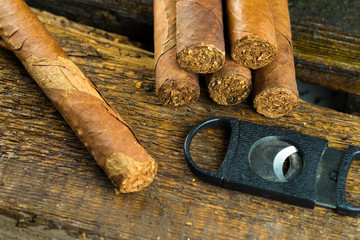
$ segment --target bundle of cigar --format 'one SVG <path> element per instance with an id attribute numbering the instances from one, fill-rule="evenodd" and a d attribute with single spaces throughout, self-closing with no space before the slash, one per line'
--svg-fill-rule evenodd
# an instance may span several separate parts
<path id="1" fill-rule="evenodd" d="M 296 84 L 291 37 L 291 30 L 287 0 L 228 0 L 224 1 L 218 0 L 154 0 L 154 35 L 156 92 L 163 103 L 178 106 L 188 105 L 198 99 L 200 94 L 199 77 L 204 76 L 210 97 L 217 103 L 223 105 L 235 105 L 247 99 L 251 94 L 254 106 L 259 113 L 272 118 L 284 116 L 293 110 L 298 101 L 298 93 Z"/>

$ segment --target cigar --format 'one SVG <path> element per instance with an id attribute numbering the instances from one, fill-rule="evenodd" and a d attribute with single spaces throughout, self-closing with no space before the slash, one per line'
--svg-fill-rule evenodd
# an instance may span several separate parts
<path id="1" fill-rule="evenodd" d="M 130 127 L 99 93 L 96 87 L 69 58 L 62 49 L 53 39 L 39 20 L 31 11 L 23 0 L 2 0 L 0 7 L 0 35 L 25 67 L 28 72 L 52 102 L 81 141 L 120 192 L 130 192 L 139 191 L 153 181 L 157 168 L 156 163 L 139 143 Z"/>
<path id="2" fill-rule="evenodd" d="M 278 52 L 275 58 L 271 63 L 264 67 L 254 71 L 253 80 L 254 87 L 253 94 L 253 98 L 254 106 L 259 113 L 272 118 L 280 117 L 289 113 L 294 109 L 298 102 L 298 92 L 296 83 L 294 63 L 291 38 L 291 30 L 288 6 L 288 0 L 277 0 L 272 3 L 271 8 L 273 13 L 275 30 L 276 30 L 276 37 L 278 48 Z"/>
<path id="3" fill-rule="evenodd" d="M 218 71 L 214 73 L 207 75 L 207 85 L 209 94 L 212 100 L 221 105 L 235 105 L 240 103 L 247 98 L 250 94 L 252 86 L 251 76 L 251 72 L 249 69 L 242 66 L 234 62 L 230 57 L 226 57 L 225 63 L 223 67 Z"/>
<path id="4" fill-rule="evenodd" d="M 231 56 L 235 62 L 251 69 L 256 69 L 265 66 L 273 60 L 277 52 L 277 46 L 273 21 L 273 14 L 270 6 L 276 1 L 266 0 L 226 0 L 226 10 L 228 22 L 230 46 L 231 50 Z"/>
<path id="5" fill-rule="evenodd" d="M 212 73 L 220 69 L 223 65 L 225 61 L 225 49 L 223 27 L 222 2 L 221 0 L 178 0 L 176 3 L 176 23 L 177 27 L 176 32 L 177 50 L 177 60 L 180 66 L 187 71 L 194 73 Z"/>
<path id="6" fill-rule="evenodd" d="M 161 102 L 167 104 L 174 106 L 179 106 L 188 105 L 195 101 L 199 98 L 200 94 L 199 78 L 196 74 L 190 73 L 181 68 L 178 64 L 176 58 L 176 0 L 154 0 L 154 48 L 155 52 L 154 56 L 155 68 L 155 78 L 156 92 Z"/>

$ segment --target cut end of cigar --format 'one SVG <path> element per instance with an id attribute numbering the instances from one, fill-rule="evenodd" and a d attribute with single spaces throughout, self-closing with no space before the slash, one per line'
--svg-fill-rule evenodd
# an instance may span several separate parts
<path id="1" fill-rule="evenodd" d="M 288 89 L 284 88 L 271 88 L 265 90 L 256 96 L 254 100 L 254 106 L 257 112 L 265 116 L 272 118 L 276 118 L 281 117 L 291 112 L 297 105 L 298 101 L 298 97 L 295 93 Z"/>
<path id="2" fill-rule="evenodd" d="M 168 105 L 175 106 L 183 106 L 188 105 L 195 101 L 199 98 L 200 94 L 200 90 L 199 86 L 192 84 L 191 83 L 187 81 L 167 80 L 162 85 L 158 91 L 158 96 L 161 102 Z"/>
<path id="3" fill-rule="evenodd" d="M 233 60 L 237 63 L 249 68 L 253 69 L 257 69 L 266 65 L 271 62 L 274 58 L 277 52 L 276 47 L 262 38 L 256 35 L 248 35 L 243 38 L 238 40 L 232 50 L 231 55 Z"/>
<path id="4" fill-rule="evenodd" d="M 106 163 L 104 167 L 104 170 L 114 185 L 118 188 L 119 192 L 124 193 L 135 192 L 141 190 L 152 182 L 156 175 L 157 169 L 157 165 L 153 158 L 148 157 L 147 161 L 143 162 L 137 161 L 123 153 L 118 152 L 112 154 L 106 159 Z"/>
<path id="5" fill-rule="evenodd" d="M 244 77 L 238 74 L 233 74 L 227 75 L 221 77 L 215 76 L 211 76 L 208 84 L 208 88 L 209 94 L 212 100 L 221 105 L 235 105 L 240 103 L 248 97 L 251 91 L 251 82 L 248 78 L 244 78 Z"/>
<path id="6" fill-rule="evenodd" d="M 225 52 L 220 51 L 219 49 L 211 45 L 201 45 L 199 46 L 195 46 L 187 48 L 181 51 L 177 55 L 177 60 L 181 68 L 189 72 L 203 74 L 216 72 L 218 70 L 222 67 L 225 61 Z"/>

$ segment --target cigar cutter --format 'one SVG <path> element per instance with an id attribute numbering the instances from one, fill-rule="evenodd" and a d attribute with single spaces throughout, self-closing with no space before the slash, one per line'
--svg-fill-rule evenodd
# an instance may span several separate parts
<path id="1" fill-rule="evenodd" d="M 298 133 L 238 120 L 234 118 L 211 118 L 199 124 L 189 132 L 185 141 L 184 148 L 186 160 L 190 169 L 203 180 L 222 187 L 260 196 L 304 207 L 313 208 L 318 205 L 334 209 L 341 214 L 356 216 L 360 214 L 360 207 L 354 206 L 346 200 L 345 191 L 347 175 L 352 161 L 360 158 L 360 148 L 352 146 L 348 147 L 347 151 L 342 151 L 328 147 L 328 141 L 323 139 L 309 136 Z M 226 154 L 221 166 L 216 172 L 205 171 L 196 164 L 191 155 L 190 150 L 191 141 L 196 134 L 207 128 L 219 128 L 224 129 L 229 133 L 230 137 Z M 285 162 L 288 167 L 284 172 Z"/>

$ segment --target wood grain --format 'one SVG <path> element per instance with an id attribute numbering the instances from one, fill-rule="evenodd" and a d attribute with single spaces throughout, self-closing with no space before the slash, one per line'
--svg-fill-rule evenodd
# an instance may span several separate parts
<path id="1" fill-rule="evenodd" d="M 246 103 L 231 107 L 219 106 L 212 102 L 203 87 L 199 101 L 191 106 L 176 109 L 161 105 L 155 95 L 153 75 L 153 54 L 128 44 L 116 42 L 99 35 L 91 35 L 89 27 L 72 28 L 72 23 L 66 20 L 55 22 L 56 17 L 43 12 L 37 11 L 45 25 L 71 58 L 97 85 L 105 97 L 133 128 L 143 145 L 159 164 L 158 177 L 149 187 L 138 193 L 116 195 L 113 186 L 52 105 L 11 52 L 0 48 L 0 214 L 17 220 L 13 232 L 14 239 L 19 229 L 34 228 L 43 230 L 39 236 L 46 236 L 46 230 L 57 229 L 75 238 L 102 239 L 321 239 L 355 239 L 360 237 L 360 223 L 357 218 L 338 215 L 332 210 L 321 207 L 306 209 L 213 186 L 200 180 L 189 170 L 184 161 L 183 146 L 186 135 L 195 124 L 208 118 L 218 116 L 228 116 L 328 139 L 332 147 L 345 150 L 349 144 L 360 146 L 360 118 L 303 102 L 291 115 L 275 120 L 260 116 Z M 204 160 L 213 161 L 208 150 L 213 148 L 211 141 L 198 141 L 195 150 Z M 355 170 L 360 166 L 356 161 L 353 181 L 348 188 L 358 194 L 359 179 Z M 16 221 L 5 220 L 0 222 L 0 234 L 5 228 Z"/>
<path id="2" fill-rule="evenodd" d="M 354 94 L 360 94 L 360 35 L 356 37 L 337 32 L 333 32 L 322 29 L 315 29 L 310 26 L 304 26 L 293 24 L 292 30 L 294 53 L 294 57 L 296 68 L 296 76 L 303 81 L 327 87 L 335 90 L 339 90 Z"/>

